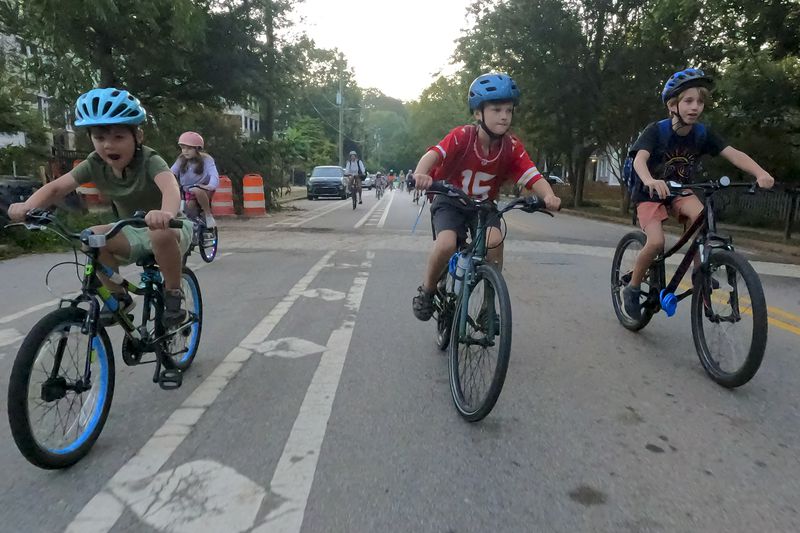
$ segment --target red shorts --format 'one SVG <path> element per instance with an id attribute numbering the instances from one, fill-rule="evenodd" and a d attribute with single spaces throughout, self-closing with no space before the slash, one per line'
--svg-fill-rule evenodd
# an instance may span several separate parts
<path id="1" fill-rule="evenodd" d="M 653 221 L 663 222 L 669 218 L 667 205 L 656 201 L 646 201 L 638 204 L 637 209 L 637 217 L 641 228 L 643 229 Z M 669 210 L 672 215 L 677 217 L 680 222 L 684 222 L 688 217 L 686 211 L 687 207 L 698 204 L 702 207 L 698 198 L 694 194 L 687 196 L 675 197 L 669 205 Z"/>

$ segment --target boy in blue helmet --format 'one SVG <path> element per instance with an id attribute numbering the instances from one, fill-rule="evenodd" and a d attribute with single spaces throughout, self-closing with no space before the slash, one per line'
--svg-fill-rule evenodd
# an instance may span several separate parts
<path id="1" fill-rule="evenodd" d="M 642 183 L 631 191 L 631 199 L 635 203 L 640 226 L 647 236 L 647 242 L 636 259 L 630 283 L 623 291 L 625 312 L 635 320 L 641 319 L 641 294 L 640 285 L 649 266 L 664 246 L 663 221 L 668 218 L 668 211 L 691 225 L 703 211 L 703 203 L 694 195 L 670 198 L 667 180 L 684 184 L 693 182 L 699 160 L 703 155 L 722 156 L 740 169 L 754 176 L 761 188 L 771 188 L 775 180 L 749 156 L 729 145 L 699 121 L 714 82 L 702 70 L 691 68 L 674 73 L 665 84 L 661 98 L 669 113 L 669 119 L 649 124 L 632 147 L 633 166 Z"/>
<path id="2" fill-rule="evenodd" d="M 169 229 L 170 220 L 178 216 L 180 208 L 180 190 L 168 164 L 152 149 L 142 145 L 143 133 L 139 126 L 145 120 L 145 112 L 139 101 L 126 91 L 112 88 L 91 90 L 78 98 L 75 109 L 75 127 L 87 127 L 94 150 L 86 159 L 68 173 L 42 187 L 24 203 L 13 204 L 9 208 L 9 217 L 13 220 L 23 220 L 30 209 L 49 207 L 84 183 L 93 182 L 100 193 L 112 201 L 122 217 L 129 217 L 136 211 L 146 211 L 147 228 L 126 227 L 106 244 L 99 256 L 102 263 L 116 270 L 120 264 L 132 263 L 153 253 L 164 277 L 165 295 L 164 326 L 170 329 L 181 324 L 188 318 L 182 304 L 184 296 L 181 287 L 182 258 L 191 243 L 192 224 L 185 219 L 182 229 Z M 123 288 L 104 280 L 110 290 L 116 293 L 124 311 L 132 309 L 134 305 L 132 298 Z M 113 322 L 113 314 L 105 307 L 101 313 L 101 320 L 107 324 Z M 108 225 L 91 228 L 98 233 L 108 231 Z"/>
<path id="3" fill-rule="evenodd" d="M 509 133 L 514 110 L 521 96 L 513 79 L 502 73 L 488 73 L 478 77 L 471 83 L 468 99 L 469 109 L 478 123 L 454 128 L 444 139 L 424 153 L 413 173 L 417 189 L 425 190 L 436 180 L 446 180 L 451 184 L 462 189 L 472 198 L 484 200 L 496 200 L 501 185 L 506 182 L 513 182 L 528 191 L 532 191 L 544 199 L 548 209 L 557 210 L 560 206 L 560 200 L 532 162 L 520 140 Z M 467 211 L 457 200 L 437 195 L 430 208 L 435 241 L 428 259 L 424 281 L 413 300 L 413 312 L 419 320 L 428 321 L 433 313 L 432 298 L 439 278 L 459 244 L 466 239 L 467 229 L 474 214 Z M 487 259 L 501 267 L 503 251 L 500 221 L 495 219 L 487 234 Z"/>

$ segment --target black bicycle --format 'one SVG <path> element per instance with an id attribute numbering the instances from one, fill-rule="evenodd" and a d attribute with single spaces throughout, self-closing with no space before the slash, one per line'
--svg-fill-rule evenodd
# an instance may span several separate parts
<path id="1" fill-rule="evenodd" d="M 502 390 L 510 358 L 512 323 L 510 295 L 501 271 L 493 264 L 486 261 L 488 226 L 514 208 L 530 213 L 539 211 L 549 215 L 542 200 L 534 196 L 516 199 L 500 208 L 493 201 L 474 201 L 463 191 L 442 182 L 434 182 L 427 192 L 459 199 L 466 209 L 476 212 L 475 223 L 470 229 L 471 241 L 466 242 L 451 259 L 448 268 L 441 274 L 434 297 L 434 314 L 437 326 L 437 346 L 442 350 L 449 348 L 449 372 L 452 397 L 457 410 L 462 417 L 471 422 L 479 421 L 491 412 Z"/>
<path id="2" fill-rule="evenodd" d="M 71 466 L 85 456 L 101 433 L 110 409 L 115 383 L 115 365 L 112 346 L 100 313 L 102 302 L 114 312 L 114 319 L 123 328 L 122 359 L 128 366 L 155 363 L 153 381 L 165 389 L 175 389 L 182 385 L 182 373 L 190 367 L 198 350 L 202 326 L 202 302 L 199 284 L 195 275 L 188 267 L 183 267 L 181 281 L 189 314 L 187 321 L 167 332 L 161 322 L 164 309 L 162 275 L 152 256 L 136 263 L 143 268 L 140 284 L 131 283 L 98 260 L 99 250 L 125 226 L 146 227 L 143 212 L 117 222 L 104 234 L 94 234 L 90 228 L 78 233 L 70 233 L 49 211 L 33 210 L 27 214 L 25 225 L 28 229 L 53 231 L 72 243 L 78 243 L 86 257 L 79 295 L 71 299 L 62 300 L 58 308 L 41 318 L 26 336 L 15 358 L 8 390 L 8 415 L 14 442 L 28 461 L 41 468 L 54 469 Z M 132 293 L 143 297 L 141 322 L 138 327 L 134 325 L 134 316 L 123 312 L 114 294 L 99 281 L 98 271 Z M 169 227 L 180 228 L 181 222 L 173 219 Z M 143 355 L 153 353 L 155 357 L 145 361 Z M 79 265 L 76 251 L 74 264 Z"/>
<path id="3" fill-rule="evenodd" d="M 219 240 L 218 231 L 218 227 L 209 228 L 206 223 L 206 214 L 197 201 L 191 202 L 184 200 L 185 204 L 184 211 L 186 215 L 193 223 L 193 228 L 192 243 L 187 255 L 187 257 L 196 246 L 199 249 L 200 255 L 204 262 L 211 263 L 217 255 Z M 182 194 L 185 200 L 187 198 L 186 189 L 181 187 Z"/>
<path id="4" fill-rule="evenodd" d="M 731 183 L 729 178 L 723 176 L 720 180 L 688 185 L 682 185 L 672 182 L 668 184 L 672 195 L 688 195 L 695 191 L 702 191 L 704 207 L 701 215 L 685 232 L 672 248 L 656 257 L 645 275 L 642 286 L 642 311 L 640 320 L 633 319 L 625 312 L 622 290 L 630 282 L 635 261 L 646 240 L 646 235 L 641 231 L 630 232 L 622 238 L 616 248 L 611 271 L 611 290 L 613 307 L 620 322 L 627 330 L 638 331 L 645 327 L 657 312 L 664 310 L 668 316 L 673 316 L 680 301 L 691 295 L 691 325 L 695 347 L 701 363 L 712 380 L 725 387 L 735 388 L 748 382 L 756 373 L 762 361 L 767 341 L 768 319 L 765 298 L 758 274 L 743 256 L 735 252 L 731 238 L 717 233 L 713 194 L 724 188 L 737 187 L 747 188 L 750 194 L 756 193 L 756 185 L 747 183 Z M 665 261 L 697 234 L 668 284 L 666 281 Z M 699 265 L 692 276 L 691 287 L 680 283 L 695 259 L 699 251 Z"/>

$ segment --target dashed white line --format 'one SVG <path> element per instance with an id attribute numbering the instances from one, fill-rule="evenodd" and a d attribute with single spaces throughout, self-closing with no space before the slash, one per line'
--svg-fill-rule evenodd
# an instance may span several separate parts
<path id="1" fill-rule="evenodd" d="M 377 227 L 379 228 L 383 228 L 387 218 L 392 203 L 395 196 L 394 192 L 390 197 L 389 202 L 385 209 L 384 213 L 379 222 Z"/>
<path id="2" fill-rule="evenodd" d="M 370 218 L 373 213 L 378 207 L 378 206 L 382 204 L 382 199 L 373 205 L 373 207 L 355 224 L 354 229 L 357 229 L 364 225 L 365 222 Z"/>

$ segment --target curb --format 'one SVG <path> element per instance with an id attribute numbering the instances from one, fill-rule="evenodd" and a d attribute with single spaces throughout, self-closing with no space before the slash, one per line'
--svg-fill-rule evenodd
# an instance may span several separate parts
<path id="1" fill-rule="evenodd" d="M 734 243 L 744 245 L 744 246 L 761 252 L 773 254 L 781 257 L 784 262 L 792 264 L 800 264 L 800 245 L 758 240 L 740 236 L 734 234 Z M 619 218 L 607 215 L 595 213 L 589 213 L 571 208 L 566 208 L 561 210 L 562 213 L 578 217 L 604 221 L 623 225 L 627 225 L 632 228 L 637 227 L 630 224 L 630 218 L 627 222 Z M 683 232 L 677 228 L 666 225 L 665 231 L 675 235 L 679 235 Z M 735 234 L 736 230 L 732 230 L 721 224 L 720 228 Z M 787 248 L 792 248 L 795 250 L 787 250 Z"/>

